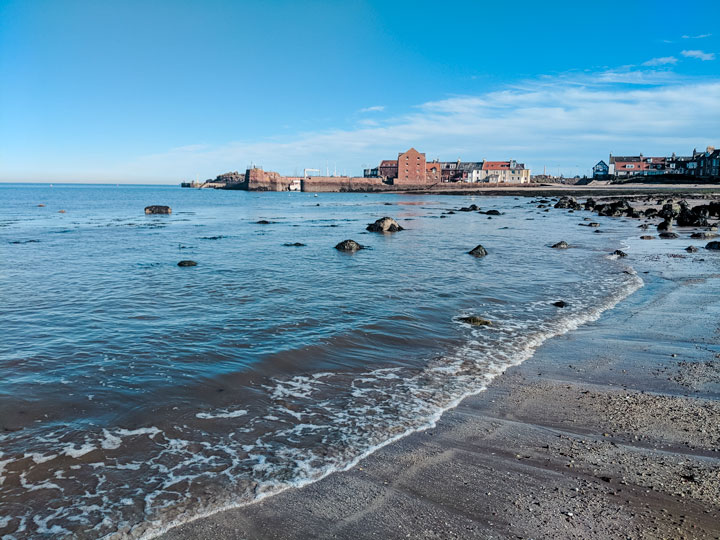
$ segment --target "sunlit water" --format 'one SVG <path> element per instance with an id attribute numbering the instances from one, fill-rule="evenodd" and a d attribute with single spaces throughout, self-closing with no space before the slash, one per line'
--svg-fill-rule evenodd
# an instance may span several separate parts
<path id="1" fill-rule="evenodd" d="M 537 209 L 533 199 L 382 195 L 230 192 L 158 187 L 0 185 L 0 271 L 2 334 L 0 345 L 0 532 L 1 538 L 151 536 L 175 524 L 302 484 L 348 466 L 382 444 L 429 425 L 464 396 L 481 391 L 497 374 L 529 357 L 542 341 L 593 319 L 643 283 L 621 262 L 607 257 L 637 225 L 602 220 L 601 234 L 581 225 L 587 213 Z M 407 229 L 394 234 L 367 233 L 365 225 L 388 214 Z M 440 215 L 471 203 L 505 213 L 491 219 L 475 212 Z M 352 255 L 336 251 L 332 246 L 350 237 L 369 248 Z M 145 216 L 142 209 L 149 204 L 170 204 L 171 216 Z M 457 320 L 471 313 L 493 321 L 491 326 L 473 328 Z M 466 252 L 481 242 L 490 254 L 481 260 Z M 547 247 L 564 238 L 573 248 L 556 251 Z M 183 258 L 198 261 L 197 267 L 177 267 Z M 561 310 L 551 304 L 559 299 L 570 304 Z"/>

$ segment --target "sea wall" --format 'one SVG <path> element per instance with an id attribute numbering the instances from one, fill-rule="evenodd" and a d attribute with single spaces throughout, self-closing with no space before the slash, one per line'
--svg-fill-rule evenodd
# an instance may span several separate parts
<path id="1" fill-rule="evenodd" d="M 350 177 L 310 177 L 300 179 L 301 185 L 301 190 L 307 192 L 369 192 L 386 191 L 394 188 L 382 182 L 382 179 L 378 178 Z"/>

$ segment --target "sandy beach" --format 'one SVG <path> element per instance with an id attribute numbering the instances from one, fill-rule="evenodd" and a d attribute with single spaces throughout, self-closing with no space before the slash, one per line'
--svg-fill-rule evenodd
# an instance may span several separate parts
<path id="1" fill-rule="evenodd" d="M 530 360 L 509 369 L 485 390 L 444 414 L 434 428 L 408 436 L 379 450 L 348 471 L 336 473 L 300 489 L 291 489 L 249 506 L 232 509 L 169 530 L 163 539 L 234 538 L 720 538 L 720 343 L 718 328 L 720 274 L 712 273 L 711 252 L 684 255 L 688 239 L 669 242 L 637 242 L 629 247 L 628 263 L 641 275 L 646 285 L 596 321 L 544 343 Z"/>

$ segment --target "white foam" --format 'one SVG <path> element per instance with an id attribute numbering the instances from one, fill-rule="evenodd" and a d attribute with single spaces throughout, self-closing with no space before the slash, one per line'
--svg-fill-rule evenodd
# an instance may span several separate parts
<path id="1" fill-rule="evenodd" d="M 86 443 L 79 447 L 75 447 L 75 445 L 70 444 L 65 447 L 63 453 L 68 456 L 75 458 L 81 457 L 98 448 L 90 443 Z"/>
<path id="2" fill-rule="evenodd" d="M 248 411 L 243 409 L 239 409 L 234 411 L 221 410 L 215 413 L 197 413 L 196 417 L 200 419 L 205 419 L 228 418 L 235 418 L 247 415 Z"/>

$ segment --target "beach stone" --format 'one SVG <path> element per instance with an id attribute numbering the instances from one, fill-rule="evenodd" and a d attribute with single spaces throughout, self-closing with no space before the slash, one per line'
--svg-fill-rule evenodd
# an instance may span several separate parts
<path id="1" fill-rule="evenodd" d="M 628 256 L 627 253 L 624 252 L 620 250 L 615 250 L 613 253 L 613 255 L 615 255 L 620 258 L 624 258 Z"/>
<path id="2" fill-rule="evenodd" d="M 649 208 L 648 208 L 644 211 L 644 215 L 647 217 L 653 217 L 657 215 L 658 214 L 658 210 L 652 207 Z"/>
<path id="3" fill-rule="evenodd" d="M 707 244 L 706 243 L 705 249 L 712 250 L 720 250 L 720 241 L 714 241 Z"/>
<path id="4" fill-rule="evenodd" d="M 257 224 L 265 225 L 269 224 L 272 224 L 273 222 L 266 220 L 260 220 L 255 223 Z"/>
<path id="5" fill-rule="evenodd" d="M 43 204 L 38 204 L 37 207 L 44 207 L 47 205 Z"/>
<path id="6" fill-rule="evenodd" d="M 197 262 L 192 260 L 183 260 L 176 264 L 180 267 L 190 267 L 197 266 Z"/>
<path id="7" fill-rule="evenodd" d="M 686 253 L 687 252 L 692 253 L 698 252 L 699 250 L 696 246 L 692 246 L 692 245 L 685 248 Z"/>
<path id="8" fill-rule="evenodd" d="M 368 225 L 365 229 L 371 232 L 396 232 L 404 230 L 393 218 L 388 217 L 384 217 L 377 220 L 373 223 Z"/>
<path id="9" fill-rule="evenodd" d="M 489 216 L 497 216 L 502 215 L 500 211 L 493 209 L 489 210 L 484 213 Z"/>
<path id="10" fill-rule="evenodd" d="M 672 239 L 679 238 L 679 235 L 673 232 L 661 232 L 659 235 L 660 238 L 667 239 Z"/>
<path id="11" fill-rule="evenodd" d="M 335 246 L 335 249 L 345 252 L 355 252 L 365 248 L 361 245 L 353 240 L 349 239 L 341 242 Z"/>
<path id="12" fill-rule="evenodd" d="M 594 209 L 596 205 L 596 201 L 592 198 L 588 198 L 585 203 L 584 206 L 585 210 L 589 211 Z"/>
<path id="13" fill-rule="evenodd" d="M 475 316 L 468 316 L 466 317 L 461 317 L 458 319 L 462 322 L 476 326 L 487 326 L 492 325 L 491 321 Z"/>
<path id="14" fill-rule="evenodd" d="M 655 236 L 649 235 L 644 235 L 639 237 L 641 238 L 639 239 L 648 240 L 652 240 L 656 238 Z"/>
<path id="15" fill-rule="evenodd" d="M 693 212 L 686 207 L 688 206 L 683 206 L 676 219 L 678 226 L 701 227 L 707 226 L 708 222 L 706 218 L 699 214 Z"/>
<path id="16" fill-rule="evenodd" d="M 556 249 L 567 249 L 570 247 L 569 246 L 566 241 L 561 241 L 551 246 L 551 248 Z"/>
<path id="17" fill-rule="evenodd" d="M 564 301 L 560 300 L 562 301 L 559 301 L 553 302 L 553 305 L 559 308 L 563 308 L 568 306 L 568 304 Z"/>
<path id="18" fill-rule="evenodd" d="M 66 210 L 62 209 L 57 212 L 63 214 L 66 213 Z"/>
<path id="19" fill-rule="evenodd" d="M 298 242 L 294 242 L 296 243 L 284 243 L 283 246 L 288 247 L 302 247 L 306 246 L 306 244 Z"/>
<path id="20" fill-rule="evenodd" d="M 173 212 L 169 206 L 155 205 L 150 206 L 146 206 L 144 210 L 145 214 L 149 215 L 153 214 L 170 214 Z"/>
<path id="21" fill-rule="evenodd" d="M 600 226 L 600 224 L 596 222 L 591 222 L 586 226 L 596 228 Z"/>
<path id="22" fill-rule="evenodd" d="M 582 208 L 573 197 L 569 196 L 562 196 L 554 206 L 554 208 L 559 209 L 575 209 L 580 210 Z"/>
<path id="23" fill-rule="evenodd" d="M 661 209 L 658 213 L 659 216 L 666 219 L 671 219 L 679 215 L 682 209 L 681 204 L 673 203 L 665 203 Z"/>
<path id="24" fill-rule="evenodd" d="M 487 251 L 482 245 L 478 245 L 470 251 L 468 253 L 478 258 L 486 256 L 488 253 Z"/>
<path id="25" fill-rule="evenodd" d="M 670 219 L 666 219 L 666 220 L 662 222 L 657 226 L 657 230 L 660 231 L 667 231 L 671 229 L 672 227 L 672 222 Z"/>
<path id="26" fill-rule="evenodd" d="M 707 239 L 714 238 L 718 236 L 718 234 L 711 232 L 698 232 L 690 234 L 692 235 L 689 236 L 694 239 Z"/>

